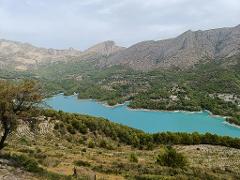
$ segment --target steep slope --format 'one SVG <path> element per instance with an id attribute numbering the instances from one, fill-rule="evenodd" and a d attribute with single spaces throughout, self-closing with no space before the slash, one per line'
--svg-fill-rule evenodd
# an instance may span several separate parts
<path id="1" fill-rule="evenodd" d="M 1 69 L 9 67 L 9 68 L 13 68 L 17 70 L 25 70 L 36 66 L 40 64 L 56 62 L 57 61 L 65 61 L 70 59 L 74 57 L 78 57 L 82 53 L 80 51 L 70 48 L 71 49 L 61 50 L 51 49 L 39 48 L 27 43 L 23 43 L 5 40 L 0 40 L 0 67 Z"/>
<path id="2" fill-rule="evenodd" d="M 80 58 L 82 60 L 88 62 L 93 62 L 93 65 L 100 68 L 108 66 L 107 65 L 107 63 L 109 58 L 117 53 L 121 53 L 125 48 L 123 47 L 117 46 L 115 42 L 113 41 L 104 41 L 106 42 L 99 43 L 89 48 L 83 52 Z"/>
<path id="3" fill-rule="evenodd" d="M 188 31 L 175 38 L 171 39 L 156 41 L 147 41 L 141 42 L 130 47 L 118 53 L 110 58 L 109 59 L 107 64 L 110 66 L 113 65 L 120 64 L 128 66 L 134 69 L 143 70 L 148 70 L 160 67 L 162 68 L 177 67 L 181 69 L 191 67 L 198 63 L 202 60 L 209 60 L 218 58 L 229 57 L 240 53 L 240 25 L 232 28 L 222 28 L 203 31 Z"/>

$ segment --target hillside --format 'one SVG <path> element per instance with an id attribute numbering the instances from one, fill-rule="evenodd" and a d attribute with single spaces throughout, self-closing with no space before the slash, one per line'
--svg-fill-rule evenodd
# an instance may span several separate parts
<path id="1" fill-rule="evenodd" d="M 4 70 L 0 71 L 0 78 L 10 80 L 24 79 L 28 78 L 38 80 L 44 88 L 46 96 L 57 94 L 61 92 L 71 96 L 74 92 L 79 94 L 79 98 L 86 99 L 95 99 L 106 102 L 110 105 L 115 105 L 126 101 L 130 101 L 129 107 L 134 108 L 139 108 L 163 110 L 178 110 L 193 111 L 208 110 L 215 114 L 229 117 L 229 122 L 237 124 L 240 124 L 240 75 L 240 56 L 232 56 L 234 57 L 216 59 L 210 62 L 197 65 L 193 68 L 185 70 L 173 69 L 171 71 L 159 69 L 145 72 L 133 70 L 122 66 L 116 66 L 101 68 L 94 66 L 92 62 L 80 61 L 60 62 L 49 65 L 42 65 L 37 70 L 24 72 L 8 71 Z"/>
<path id="2" fill-rule="evenodd" d="M 175 38 L 163 40 L 155 41 L 147 41 L 138 43 L 113 56 L 109 58 L 108 62 L 109 66 L 119 64 L 123 65 L 139 70 L 150 70 L 158 68 L 167 68 L 176 67 L 181 69 L 185 69 L 193 66 L 203 61 L 207 61 L 212 60 L 218 58 L 224 58 L 231 57 L 240 53 L 240 25 L 230 28 L 222 28 L 203 31 L 188 31 L 182 34 Z"/>
<path id="3" fill-rule="evenodd" d="M 232 56 L 234 57 L 216 59 L 210 62 L 197 65 L 193 68 L 185 70 L 173 69 L 171 71 L 159 69 L 145 72 L 133 70 L 122 66 L 116 66 L 101 68 L 94 67 L 92 63 L 80 62 L 59 63 L 48 66 L 41 67 L 36 71 L 32 71 L 31 74 L 15 74 L 10 72 L 0 73 L 0 77 L 5 78 L 24 77 L 26 78 L 33 77 L 42 82 L 48 94 L 56 94 L 62 92 L 66 95 L 70 95 L 74 93 L 79 93 L 79 99 L 95 99 L 106 102 L 110 105 L 115 105 L 126 101 L 130 101 L 129 106 L 132 108 L 139 108 L 163 110 L 180 110 L 191 111 L 210 110 L 213 114 L 231 117 L 235 117 L 230 121 L 240 125 L 240 94 L 240 56 Z"/>
<path id="4" fill-rule="evenodd" d="M 22 121 L 16 133 L 12 134 L 8 141 L 8 145 L 2 153 L 0 157 L 1 161 L 5 161 L 11 162 L 8 166 L 2 167 L 15 170 L 8 174 L 16 175 L 15 168 L 19 168 L 23 176 L 32 177 L 36 179 L 75 179 L 69 175 L 73 175 L 73 168 L 76 167 L 80 179 L 92 178 L 96 175 L 97 179 L 147 179 L 149 180 L 160 179 L 237 179 L 240 177 L 239 170 L 239 149 L 232 148 L 226 146 L 233 146 L 240 148 L 239 139 L 223 137 L 207 134 L 206 135 L 178 133 L 162 133 L 153 135 L 144 133 L 141 131 L 123 126 L 100 118 L 60 112 L 50 110 L 43 112 L 43 116 L 37 117 L 39 123 L 30 128 Z M 157 160 L 159 156 L 166 151 L 166 146 L 172 144 L 175 150 L 183 155 L 187 163 L 179 166 L 170 167 L 158 164 Z M 223 147 L 218 145 L 215 142 L 222 143 Z"/>

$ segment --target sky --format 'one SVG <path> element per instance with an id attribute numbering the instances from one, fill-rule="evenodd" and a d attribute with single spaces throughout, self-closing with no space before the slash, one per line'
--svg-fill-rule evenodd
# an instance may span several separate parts
<path id="1" fill-rule="evenodd" d="M 108 40 L 113 40 L 119 45 L 128 47 L 138 42 L 146 40 L 157 40 L 175 37 L 187 30 L 202 30 L 223 27 L 235 26 L 240 24 L 240 0 L 0 0 L 0 39 L 5 39 L 31 43 L 31 44 L 42 47 L 62 49 L 71 47 L 82 50 L 100 42 Z"/>

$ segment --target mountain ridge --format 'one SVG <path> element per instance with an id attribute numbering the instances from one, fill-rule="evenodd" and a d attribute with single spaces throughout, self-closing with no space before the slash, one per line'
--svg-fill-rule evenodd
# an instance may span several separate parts
<path id="1" fill-rule="evenodd" d="M 66 57 L 70 57 L 79 56 L 81 53 L 81 51 L 72 48 L 60 50 L 51 48 L 47 49 L 47 48 L 38 47 L 31 45 L 33 44 L 19 42 L 17 41 L 13 41 L 2 39 L 0 39 L 0 65 L 1 69 L 3 69 L 7 67 L 13 68 L 17 70 L 26 70 L 30 68 L 33 68 L 39 64 L 46 63 L 50 63 L 58 61 L 65 61 Z"/>
<path id="2" fill-rule="evenodd" d="M 222 28 L 214 29 L 203 31 L 193 31 L 189 30 L 180 35 L 175 38 L 168 39 L 155 41 L 144 41 L 136 44 L 111 57 L 108 61 L 109 66 L 119 64 L 131 67 L 131 68 L 139 70 L 149 70 L 157 68 L 166 68 L 175 67 L 183 69 L 191 67 L 195 65 L 204 59 L 213 59 L 226 57 L 230 57 L 240 53 L 240 25 L 230 28 Z"/>
<path id="3" fill-rule="evenodd" d="M 194 66 L 203 61 L 207 61 L 219 58 L 228 58 L 240 53 L 240 25 L 233 27 L 227 27 L 214 29 L 193 31 L 189 30 L 174 38 L 159 40 L 150 40 L 137 43 L 127 48 L 119 46 L 113 41 L 108 40 L 94 45 L 83 51 L 77 50 L 72 48 L 60 50 L 49 48 L 40 48 L 27 43 L 23 43 L 1 39 L 0 40 L 0 68 L 3 69 L 9 67 L 19 70 L 26 70 L 39 67 L 38 65 L 56 62 L 67 62 L 72 60 L 77 61 L 93 61 L 97 67 L 108 67 L 116 65 L 121 65 L 129 67 L 133 69 L 146 71 L 158 68 L 165 68 L 163 69 L 175 68 L 186 69 Z"/>

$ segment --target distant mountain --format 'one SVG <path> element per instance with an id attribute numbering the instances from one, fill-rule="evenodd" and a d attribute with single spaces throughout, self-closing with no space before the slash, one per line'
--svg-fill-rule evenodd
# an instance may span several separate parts
<path id="1" fill-rule="evenodd" d="M 24 70 L 35 67 L 36 66 L 40 64 L 53 63 L 51 62 L 62 61 L 66 61 L 74 57 L 77 57 L 81 55 L 81 51 L 71 48 L 64 50 L 49 49 L 43 48 L 39 48 L 27 43 L 23 43 L 6 40 L 1 39 L 0 42 L 0 67 L 3 68 L 14 68 L 18 70 Z"/>
<path id="2" fill-rule="evenodd" d="M 109 66 L 119 64 L 128 66 L 134 69 L 143 70 L 148 70 L 156 68 L 168 68 L 172 67 L 185 68 L 191 67 L 203 60 L 209 60 L 219 58 L 231 57 L 232 56 L 240 53 L 240 25 L 232 28 L 222 28 L 203 31 L 188 31 L 175 38 L 165 40 L 153 41 L 146 41 L 138 43 L 114 55 L 108 59 L 107 64 Z"/>
<path id="3" fill-rule="evenodd" d="M 46 64 L 56 62 L 68 61 L 72 60 L 77 61 L 86 61 L 94 62 L 95 66 L 102 67 L 117 65 L 123 65 L 138 70 L 151 70 L 157 68 L 167 68 L 176 67 L 181 69 L 185 69 L 191 67 L 204 61 L 209 61 L 218 58 L 224 58 L 231 57 L 240 53 L 240 25 L 237 26 L 230 28 L 222 28 L 203 31 L 188 31 L 175 38 L 156 41 L 146 41 L 138 43 L 128 48 L 118 46 L 112 41 L 106 41 L 93 46 L 83 52 L 70 48 L 71 49 L 62 50 L 39 48 L 26 43 L 15 42 L 6 40 L 0 40 L 0 68 L 5 68 L 10 67 L 19 70 L 24 70 L 36 67 L 42 64 Z"/>
<path id="4" fill-rule="evenodd" d="M 108 41 L 100 43 L 82 52 L 78 50 L 71 48 L 63 50 L 52 49 L 40 48 L 27 43 L 23 43 L 1 39 L 0 42 L 0 69 L 7 68 L 13 68 L 17 70 L 25 70 L 37 67 L 38 65 L 47 64 L 55 62 L 64 62 L 72 60 L 79 61 L 86 61 L 105 62 L 107 57 L 111 55 L 124 49 L 123 47 L 118 46 L 112 41 Z"/>
<path id="5" fill-rule="evenodd" d="M 106 41 L 95 45 L 91 47 L 85 51 L 83 52 L 86 53 L 95 53 L 100 54 L 104 56 L 109 56 L 116 53 L 121 51 L 125 49 L 124 47 L 117 46 L 114 41 Z"/>

